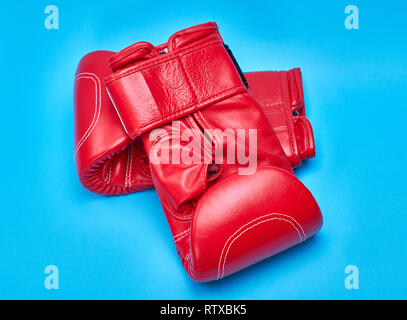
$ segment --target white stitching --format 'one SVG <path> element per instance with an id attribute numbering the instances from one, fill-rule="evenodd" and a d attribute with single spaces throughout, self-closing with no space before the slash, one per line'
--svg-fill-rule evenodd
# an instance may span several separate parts
<path id="1" fill-rule="evenodd" d="M 298 234 L 300 237 L 300 243 L 303 241 L 301 236 L 297 228 L 289 220 L 280 218 L 271 218 L 259 222 L 254 225 L 249 227 L 242 232 L 235 238 L 233 239 L 229 245 L 225 255 L 222 267 L 222 274 L 220 277 L 218 273 L 218 280 L 223 278 L 224 274 L 225 266 L 227 258 L 227 256 L 232 245 L 235 241 L 247 231 L 255 227 L 256 226 L 261 224 L 265 222 L 277 220 L 285 221 L 289 223 L 297 230 Z"/>
<path id="2" fill-rule="evenodd" d="M 130 187 L 132 184 L 132 169 L 133 155 L 134 147 L 134 143 L 132 143 L 131 146 L 131 152 L 130 167 L 129 182 Z"/>
<path id="3" fill-rule="evenodd" d="M 79 139 L 76 148 L 75 146 L 74 153 L 75 157 L 76 157 L 79 150 L 83 144 L 87 139 L 90 135 L 96 126 L 98 122 L 100 114 L 101 108 L 101 89 L 100 80 L 97 75 L 93 74 L 95 73 L 89 73 L 85 72 L 83 73 L 79 73 L 75 78 L 75 83 L 77 80 L 84 79 L 90 79 L 93 81 L 95 88 L 95 109 L 94 113 L 93 118 L 89 126 L 83 135 L 80 140 Z M 95 80 L 96 77 L 97 83 Z"/>
<path id="4" fill-rule="evenodd" d="M 224 272 L 226 261 L 227 256 L 230 249 L 235 240 L 236 240 L 247 231 L 262 223 L 270 221 L 277 220 L 285 221 L 291 224 L 296 230 L 300 238 L 300 243 L 306 240 L 306 236 L 304 230 L 300 224 L 291 216 L 277 213 L 273 213 L 271 214 L 267 214 L 252 220 L 241 227 L 228 238 L 223 248 L 219 259 L 218 270 L 218 275 L 217 280 L 222 279 L 224 275 Z M 286 219 L 282 218 L 271 218 L 257 223 L 243 230 L 242 229 L 246 227 L 250 224 L 255 221 L 269 216 L 273 216 L 274 215 L 278 215 L 287 217 L 293 220 L 301 229 L 304 236 L 304 240 L 300 232 L 294 224 L 290 221 Z M 223 254 L 226 246 L 231 238 L 235 236 L 240 230 L 242 232 L 235 238 L 231 241 L 229 245 L 225 255 L 224 260 L 222 267 L 222 275 L 221 272 L 221 266 Z"/>
<path id="5" fill-rule="evenodd" d="M 110 165 L 109 172 L 109 176 L 108 183 L 110 183 L 112 174 L 113 160 L 112 160 Z"/>
<path id="6" fill-rule="evenodd" d="M 111 175 L 113 163 L 113 158 L 110 162 L 109 166 L 109 170 L 107 170 L 107 173 L 105 179 L 104 177 L 104 181 L 107 183 L 105 184 L 109 184 L 111 180 Z"/>
<path id="7" fill-rule="evenodd" d="M 174 238 L 174 239 L 185 234 L 186 232 L 187 234 L 190 230 L 190 228 L 189 228 L 185 230 L 184 231 L 179 233 L 172 237 Z"/>
<path id="8" fill-rule="evenodd" d="M 191 260 L 190 256 L 190 252 L 184 256 L 178 248 L 177 251 L 177 252 L 181 259 L 184 260 L 189 261 Z"/>
<path id="9" fill-rule="evenodd" d="M 177 242 L 182 239 L 188 236 L 190 234 L 188 233 L 186 234 L 185 234 L 182 236 L 176 239 L 174 237 L 174 242 Z"/>
<path id="10" fill-rule="evenodd" d="M 130 151 L 131 146 L 130 144 L 128 149 L 127 147 L 127 158 L 126 163 L 125 180 L 125 187 L 128 187 L 128 180 L 129 164 L 129 159 L 131 154 Z"/>
<path id="11" fill-rule="evenodd" d="M 132 143 L 128 146 L 127 151 L 127 159 L 126 163 L 125 182 L 125 187 L 130 187 L 131 185 L 131 173 L 132 167 L 133 149 L 133 145 Z"/>
<path id="12" fill-rule="evenodd" d="M 231 241 L 226 252 L 223 263 L 222 268 L 222 273 L 220 276 L 220 263 L 218 266 L 218 276 L 217 280 L 222 279 L 224 275 L 225 270 L 225 266 L 227 258 L 227 256 L 232 245 L 235 241 L 247 231 L 255 227 L 256 226 L 269 221 L 279 220 L 287 222 L 291 224 L 296 230 L 300 238 L 300 244 L 303 240 L 302 237 L 299 231 L 295 226 L 293 223 L 286 219 L 280 218 L 269 218 L 271 219 L 264 220 L 259 222 L 254 225 L 249 227 L 243 231 L 235 238 Z M 224 245 L 226 246 L 227 241 Z M 221 260 L 220 258 L 220 262 L 221 264 Z"/>
<path id="13" fill-rule="evenodd" d="M 105 167 L 110 166 L 108 167 L 110 168 L 106 169 L 106 173 L 104 178 L 103 176 L 103 181 L 107 184 L 109 184 L 111 180 L 111 175 L 112 169 L 114 158 L 113 158 L 108 162 L 107 162 Z"/>
<path id="14" fill-rule="evenodd" d="M 279 213 L 272 213 L 276 215 L 284 216 L 293 220 L 301 229 L 304 239 L 301 241 L 305 241 L 307 239 L 306 234 L 303 228 L 300 223 L 296 220 L 292 216 Z"/>

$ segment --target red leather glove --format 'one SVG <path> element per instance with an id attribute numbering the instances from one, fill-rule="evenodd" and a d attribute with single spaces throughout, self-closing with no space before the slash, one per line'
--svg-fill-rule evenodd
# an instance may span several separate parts
<path id="1" fill-rule="evenodd" d="M 208 23 L 183 30 L 172 35 L 167 44 L 156 47 L 146 42 L 137 43 L 108 58 L 114 72 L 105 79 L 106 86 L 126 132 L 131 140 L 141 137 L 149 159 L 151 175 L 175 240 L 177 251 L 188 274 L 196 281 L 208 281 L 219 279 L 299 243 L 316 233 L 322 225 L 322 217 L 317 203 L 307 188 L 296 178 L 276 136 L 257 102 L 247 90 L 232 60 L 226 50 L 215 23 Z M 230 161 L 230 143 L 233 139 L 236 148 L 233 152 L 236 161 Z M 240 153 L 242 149 L 249 152 L 248 158 Z M 210 159 L 216 159 L 216 164 L 209 164 Z M 195 152 L 199 145 L 198 162 Z"/>
<path id="2" fill-rule="evenodd" d="M 96 51 L 88 54 L 82 58 L 76 71 L 74 95 L 75 149 L 75 159 L 80 180 L 87 190 L 106 195 L 117 195 L 129 193 L 154 187 L 151 178 L 147 157 L 139 137 L 132 141 L 126 134 L 104 87 L 103 78 L 112 72 L 107 60 L 115 52 L 109 51 Z M 302 159 L 310 158 L 315 155 L 315 148 L 311 124 L 305 116 L 304 96 L 300 69 L 296 68 L 288 71 L 252 72 L 244 74 L 249 84 L 249 89 L 261 106 L 273 128 L 292 166 L 296 167 L 300 165 Z"/>

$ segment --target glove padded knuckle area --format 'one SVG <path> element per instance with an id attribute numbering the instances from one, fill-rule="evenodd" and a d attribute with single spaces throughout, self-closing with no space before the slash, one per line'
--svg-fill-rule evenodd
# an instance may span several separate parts
<path id="1" fill-rule="evenodd" d="M 208 281 L 220 279 L 289 248 L 304 241 L 318 231 L 322 225 L 322 217 L 319 207 L 309 190 L 294 176 L 278 168 L 260 168 L 254 175 L 248 176 L 235 175 L 222 181 L 210 188 L 198 202 L 192 224 L 191 231 L 191 276 L 198 281 Z"/>

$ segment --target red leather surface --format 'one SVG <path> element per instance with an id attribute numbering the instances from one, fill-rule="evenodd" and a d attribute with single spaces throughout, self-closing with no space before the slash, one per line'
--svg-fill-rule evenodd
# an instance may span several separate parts
<path id="1" fill-rule="evenodd" d="M 74 87 L 74 116 L 75 160 L 79 177 L 82 184 L 91 191 L 103 194 L 123 194 L 153 187 L 146 156 L 140 139 L 130 140 L 124 130 L 111 102 L 103 83 L 103 77 L 111 72 L 110 68 L 107 62 L 108 57 L 113 53 L 109 51 L 97 51 L 85 56 L 81 61 L 77 69 Z"/>
<path id="2" fill-rule="evenodd" d="M 304 241 L 318 231 L 322 225 L 322 219 L 318 206 L 310 192 L 302 184 L 299 180 L 285 171 L 277 169 L 260 168 L 255 175 L 245 176 L 234 175 L 218 183 L 204 194 L 197 204 L 190 233 L 191 253 L 191 261 L 187 265 L 194 277 L 204 281 L 213 279 L 213 270 L 216 270 L 216 280 L 228 275 Z M 245 199 L 242 206 L 242 202 L 235 199 Z"/>
<path id="3" fill-rule="evenodd" d="M 175 45 L 171 43 L 176 39 L 181 39 L 181 35 L 176 34 L 170 40 L 168 53 L 160 55 L 151 45 L 144 42 L 136 44 L 114 55 L 112 59 L 115 73 L 105 78 L 106 86 L 128 135 L 133 138 L 153 129 L 206 107 L 211 104 L 226 98 L 245 91 L 244 85 L 232 61 L 224 48 L 222 40 L 216 33 L 212 24 L 207 24 L 201 28 L 205 31 L 184 35 L 183 38 L 188 37 L 188 42 L 193 41 L 193 47 L 184 42 L 182 49 L 172 51 Z M 116 61 L 131 56 L 132 47 L 137 52 L 143 51 L 150 60 L 137 56 L 139 63 L 132 66 L 127 64 L 123 69 L 118 68 Z M 204 80 L 209 80 L 202 85 L 203 80 L 201 75 L 204 75 Z M 222 73 L 217 72 L 222 69 Z"/>
<path id="4" fill-rule="evenodd" d="M 217 165 L 220 170 L 214 174 L 208 163 L 177 163 L 150 162 L 151 175 L 172 232 L 178 253 L 187 272 L 195 281 L 208 281 L 219 279 L 299 243 L 315 233 L 323 225 L 320 209 L 309 191 L 294 175 L 289 162 L 263 111 L 250 93 L 240 89 L 232 94 L 228 90 L 234 87 L 239 75 L 223 46 L 217 46 L 215 50 L 206 50 L 210 43 L 222 42 L 215 23 L 209 23 L 181 31 L 172 36 L 168 44 L 168 57 L 178 57 L 174 61 L 179 61 L 184 52 L 195 52 L 200 59 L 187 59 L 181 63 L 171 64 L 168 74 L 163 67 L 150 73 L 150 66 L 157 66 L 163 59 L 160 55 L 149 54 L 142 56 L 134 55 L 106 81 L 115 105 L 127 130 L 132 127 L 132 114 L 139 115 L 154 111 L 149 104 L 144 110 L 137 95 L 153 97 L 157 109 L 155 114 L 142 119 L 136 119 L 136 133 L 159 127 L 161 130 L 153 140 L 147 132 L 141 136 L 146 152 L 150 156 L 158 145 L 162 150 L 192 147 L 188 143 L 176 138 L 191 129 L 195 129 L 201 140 L 210 139 L 215 148 L 223 150 L 223 162 Z M 250 175 L 237 174 L 246 164 L 228 163 L 226 159 L 228 135 L 235 135 L 238 129 L 247 131 L 257 129 L 256 168 Z M 201 129 L 233 129 L 224 136 L 215 132 L 211 135 L 204 135 Z M 163 114 L 166 120 L 178 120 L 177 132 L 171 124 L 163 124 Z M 148 75 L 133 77 L 134 71 L 146 70 L 147 65 Z M 191 92 L 196 95 L 191 108 L 185 108 L 185 101 L 191 101 Z M 157 80 L 162 90 L 149 90 Z M 119 52 L 116 56 L 129 57 L 127 48 L 124 54 Z M 118 87 L 111 86 L 118 78 L 120 83 Z M 229 94 L 219 96 L 224 88 Z M 146 86 L 140 86 L 140 79 L 146 82 Z M 206 77 L 208 71 L 210 66 L 210 77 Z M 162 50 L 163 45 L 155 50 Z M 181 71 L 186 71 L 180 78 Z M 202 96 L 204 103 L 199 102 Z M 165 103 L 160 106 L 161 99 Z"/>
<path id="5" fill-rule="evenodd" d="M 301 166 L 301 160 L 315 156 L 315 146 L 311 124 L 305 116 L 304 96 L 303 94 L 301 73 L 299 67 L 288 71 L 260 72 L 250 73 L 246 73 L 245 76 L 249 83 L 251 91 L 257 100 L 261 105 L 277 136 L 283 148 L 285 153 L 293 167 Z"/>
<path id="6" fill-rule="evenodd" d="M 83 185 L 92 192 L 108 195 L 116 195 L 129 193 L 154 187 L 151 178 L 147 157 L 139 137 L 132 143 L 128 137 L 116 113 L 103 84 L 103 80 L 111 71 L 108 62 L 109 58 L 116 64 L 116 68 L 124 66 L 129 62 L 123 58 L 117 61 L 112 59 L 114 52 L 110 51 L 95 51 L 84 56 L 77 69 L 74 87 L 75 135 L 75 157 L 78 174 Z M 296 68 L 289 71 L 246 72 L 245 76 L 249 83 L 249 89 L 264 110 L 292 166 L 298 166 L 301 159 L 315 156 L 315 150 L 311 125 L 305 117 L 300 69 Z M 296 82 L 293 84 L 289 75 L 295 76 Z M 300 115 L 293 116 L 293 111 L 299 110 Z M 145 49 L 141 55 L 145 56 Z"/>

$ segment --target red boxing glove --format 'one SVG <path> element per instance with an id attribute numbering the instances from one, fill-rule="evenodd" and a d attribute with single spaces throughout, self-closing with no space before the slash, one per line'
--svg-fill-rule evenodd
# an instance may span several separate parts
<path id="1" fill-rule="evenodd" d="M 151 175 L 176 243 L 177 251 L 188 274 L 196 281 L 209 281 L 221 278 L 286 249 L 303 241 L 319 230 L 322 224 L 322 217 L 318 205 L 310 192 L 294 175 L 289 162 L 277 138 L 259 105 L 243 84 L 241 77 L 225 48 L 215 23 L 208 23 L 183 30 L 172 35 L 166 44 L 156 47 L 146 42 L 137 43 L 108 58 L 114 72 L 105 79 L 106 86 L 125 130 L 131 140 L 141 137 L 149 159 Z"/>
<path id="2" fill-rule="evenodd" d="M 74 96 L 75 148 L 75 159 L 80 180 L 87 190 L 106 195 L 117 195 L 129 193 L 154 187 L 151 178 L 147 157 L 139 137 L 133 141 L 129 139 L 122 126 L 104 86 L 103 78 L 112 72 L 107 60 L 115 52 L 109 51 L 95 51 L 83 57 L 76 71 Z M 296 167 L 300 165 L 302 159 L 310 158 L 315 155 L 315 148 L 311 124 L 305 116 L 304 99 L 300 69 L 296 68 L 288 71 L 251 72 L 244 74 L 249 84 L 249 89 L 261 106 L 273 128 L 292 166 Z"/>
<path id="3" fill-rule="evenodd" d="M 249 89 L 262 108 L 272 126 L 287 157 L 290 162 L 292 167 L 297 167 L 301 165 L 301 160 L 311 158 L 315 156 L 315 148 L 312 127 L 305 115 L 305 111 L 304 98 L 301 73 L 299 67 L 288 71 L 256 72 L 244 74 L 249 84 Z"/>

